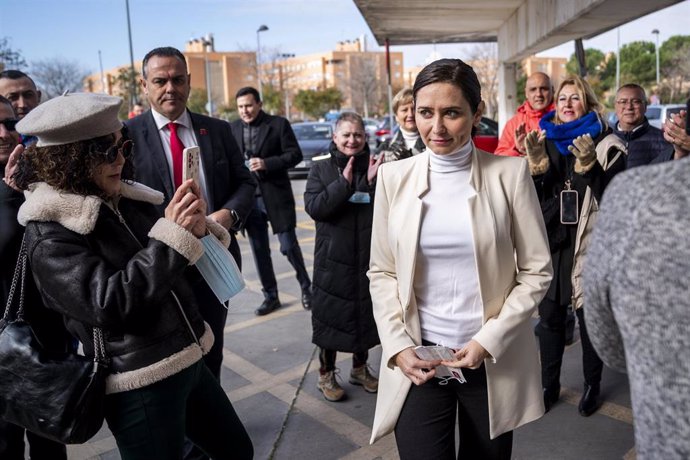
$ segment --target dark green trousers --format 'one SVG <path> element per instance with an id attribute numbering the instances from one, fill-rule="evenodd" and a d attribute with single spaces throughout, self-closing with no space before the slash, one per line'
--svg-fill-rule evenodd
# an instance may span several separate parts
<path id="1" fill-rule="evenodd" d="M 253 459 L 253 448 L 251 440 L 227 396 L 202 360 L 190 367 L 164 380 L 139 389 L 108 395 L 106 399 L 106 421 L 115 438 L 123 460 L 177 460 L 183 458 L 183 444 L 186 436 L 213 459 Z"/>

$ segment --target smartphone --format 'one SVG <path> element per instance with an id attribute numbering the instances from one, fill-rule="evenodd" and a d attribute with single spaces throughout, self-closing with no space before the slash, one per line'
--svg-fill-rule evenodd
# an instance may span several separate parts
<path id="1" fill-rule="evenodd" d="M 196 184 L 200 185 L 199 181 L 200 163 L 200 151 L 199 147 L 188 147 L 183 150 L 183 167 L 182 180 L 183 182 L 189 179 L 193 179 Z"/>
<path id="2" fill-rule="evenodd" d="M 577 224 L 579 219 L 579 213 L 578 192 L 575 190 L 562 190 L 560 194 L 560 219 L 562 224 Z"/>

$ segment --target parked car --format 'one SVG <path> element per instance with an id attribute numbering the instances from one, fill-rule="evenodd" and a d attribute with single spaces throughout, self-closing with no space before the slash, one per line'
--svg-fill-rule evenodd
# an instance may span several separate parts
<path id="1" fill-rule="evenodd" d="M 303 155 L 303 160 L 288 171 L 293 175 L 306 175 L 309 171 L 312 164 L 313 157 L 317 156 L 327 151 L 332 140 L 333 132 L 333 124 L 328 122 L 304 122 L 291 124 Z"/>
<path id="2" fill-rule="evenodd" d="M 375 119 L 367 118 L 363 118 L 365 130 L 367 136 L 370 149 L 374 149 L 376 146 L 376 133 L 378 129 L 379 121 Z"/>
<path id="3" fill-rule="evenodd" d="M 649 121 L 649 124 L 657 128 L 662 129 L 662 124 L 672 113 L 677 113 L 686 108 L 685 104 L 667 104 L 665 105 L 654 105 L 648 106 L 645 115 Z"/>
<path id="4" fill-rule="evenodd" d="M 482 150 L 492 153 L 494 152 L 497 146 L 499 138 L 498 122 L 486 117 L 482 117 L 479 123 L 478 129 L 473 139 L 476 147 Z"/>
<path id="5" fill-rule="evenodd" d="M 393 120 L 393 127 L 391 130 L 390 123 L 390 117 L 386 117 L 382 119 L 374 133 L 375 139 L 374 147 L 377 149 L 382 143 L 392 139 L 393 135 L 397 131 L 398 125 L 394 118 Z"/>

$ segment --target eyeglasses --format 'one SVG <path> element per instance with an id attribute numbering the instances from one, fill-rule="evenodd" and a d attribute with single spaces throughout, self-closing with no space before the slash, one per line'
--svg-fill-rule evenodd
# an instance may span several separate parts
<path id="1" fill-rule="evenodd" d="M 134 144 L 132 140 L 126 139 L 120 143 L 110 146 L 105 152 L 99 151 L 94 147 L 93 143 L 89 151 L 92 153 L 104 155 L 107 162 L 111 163 L 115 162 L 119 153 L 121 153 L 125 159 L 131 158 L 132 153 Z"/>
<path id="2" fill-rule="evenodd" d="M 0 124 L 4 125 L 5 127 L 8 131 L 16 131 L 16 126 L 19 120 L 17 119 L 7 119 L 3 120 L 0 120 Z"/>
<path id="3" fill-rule="evenodd" d="M 620 106 L 628 106 L 628 104 L 632 104 L 635 107 L 639 107 L 643 105 L 644 101 L 640 99 L 618 99 L 620 100 L 616 100 L 616 104 Z"/>

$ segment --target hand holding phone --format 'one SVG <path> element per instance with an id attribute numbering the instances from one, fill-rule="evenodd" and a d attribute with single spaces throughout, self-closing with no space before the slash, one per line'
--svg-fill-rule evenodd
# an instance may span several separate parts
<path id="1" fill-rule="evenodd" d="M 199 179 L 200 167 L 200 151 L 199 147 L 188 147 L 183 150 L 183 166 L 182 181 L 185 181 L 192 178 L 196 184 L 200 185 Z"/>

